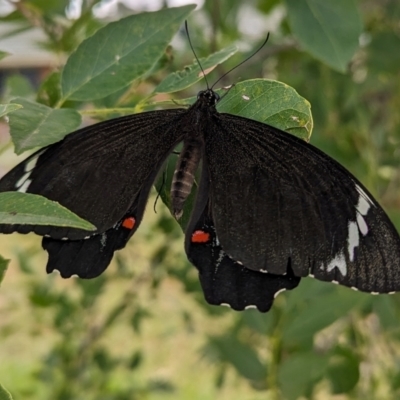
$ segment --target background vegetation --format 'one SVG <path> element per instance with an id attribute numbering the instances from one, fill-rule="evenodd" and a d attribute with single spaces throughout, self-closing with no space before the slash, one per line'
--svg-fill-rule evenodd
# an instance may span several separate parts
<path id="1" fill-rule="evenodd" d="M 6 262 L 0 262 L 0 276 L 5 275 L 0 290 L 0 381 L 16 399 L 213 399 L 397 399 L 400 393 L 400 296 L 373 296 L 305 278 L 296 290 L 279 296 L 270 312 L 264 315 L 252 310 L 240 313 L 220 307 L 211 307 L 204 302 L 196 271 L 184 257 L 182 231 L 159 201 L 156 215 L 153 211 L 154 198 L 149 201 L 147 215 L 131 244 L 117 255 L 105 274 L 91 282 L 78 279 L 63 280 L 57 275 L 44 275 L 46 256 L 40 248 L 40 239 L 31 235 L 25 237 L 14 235 L 1 237 L 0 253 L 11 261 L 5 274 Z M 313 143 L 350 169 L 374 193 L 400 229 L 400 81 L 399 77 L 400 31 L 400 6 L 397 0 L 303 0 L 265 0 L 251 1 L 209 1 L 188 16 L 192 39 L 199 58 L 236 43 L 241 51 L 218 67 L 211 82 L 242 60 L 271 32 L 270 42 L 244 66 L 230 73 L 220 85 L 251 78 L 277 79 L 293 87 L 311 103 L 314 121 Z M 70 108 L 78 124 L 81 114 L 104 118 L 119 114 L 123 107 L 138 111 L 144 108 L 143 101 L 169 73 L 181 69 L 194 59 L 182 30 L 173 44 L 127 88 L 123 84 L 116 93 L 99 95 L 94 102 L 92 88 L 74 97 L 63 98 L 58 70 L 49 71 L 36 88 L 21 74 L 10 74 L 5 83 L 2 104 L 18 96 L 59 111 Z M 74 20 L 66 18 L 67 0 L 30 0 L 17 3 L 15 12 L 2 18 L 2 23 L 18 22 L 21 29 L 41 28 L 48 35 L 44 45 L 62 59 L 106 23 L 93 18 L 92 10 L 98 2 L 83 1 L 81 16 Z M 205 83 L 201 81 L 173 97 L 179 99 L 194 95 Z M 10 146 L 2 142 L 4 171 L 12 164 Z M 163 95 L 151 99 L 158 102 L 168 98 Z M 0 398 L 7 396 L 0 386 Z"/>

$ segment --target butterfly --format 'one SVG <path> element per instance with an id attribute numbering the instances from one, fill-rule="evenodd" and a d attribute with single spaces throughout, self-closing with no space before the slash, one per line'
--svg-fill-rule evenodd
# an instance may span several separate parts
<path id="1" fill-rule="evenodd" d="M 184 143 L 177 162 L 170 193 L 172 213 L 178 220 L 194 183 L 196 171 L 201 171 L 196 199 L 185 234 L 185 249 L 188 259 L 197 269 L 206 301 L 214 305 L 225 304 L 236 310 L 254 307 L 263 312 L 270 309 L 277 294 L 284 290 L 294 289 L 303 277 L 310 276 L 320 280 L 341 284 L 357 290 L 374 293 L 389 293 L 400 290 L 400 237 L 384 211 L 363 185 L 345 168 L 312 145 L 275 127 L 239 116 L 218 112 L 216 106 L 221 97 L 210 88 L 198 93 L 196 102 L 187 109 L 171 109 L 145 112 L 104 121 L 71 133 L 61 141 L 38 151 L 19 164 L 0 180 L 0 192 L 17 191 L 38 194 L 59 203 L 97 227 L 95 232 L 65 227 L 34 225 L 0 224 L 0 233 L 34 233 L 43 236 L 42 245 L 49 255 L 47 273 L 57 269 L 65 279 L 75 274 L 82 278 L 95 278 L 107 268 L 115 251 L 124 248 L 141 223 L 150 190 L 165 161 L 179 143 Z"/>

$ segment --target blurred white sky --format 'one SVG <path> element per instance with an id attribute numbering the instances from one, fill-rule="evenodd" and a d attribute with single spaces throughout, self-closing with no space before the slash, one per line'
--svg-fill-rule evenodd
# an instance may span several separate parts
<path id="1" fill-rule="evenodd" d="M 96 14 L 101 18 L 107 17 L 115 13 L 118 7 L 118 3 L 122 4 L 136 11 L 154 11 L 159 9 L 164 5 L 164 0 L 104 0 L 97 5 Z M 169 7 L 175 7 L 190 4 L 197 4 L 199 9 L 203 5 L 205 0 L 167 0 L 166 2 Z M 10 0 L 0 0 L 0 14 L 8 14 L 13 8 Z M 78 14 L 82 0 L 72 0 L 71 2 L 70 13 L 71 17 L 78 17 Z"/>

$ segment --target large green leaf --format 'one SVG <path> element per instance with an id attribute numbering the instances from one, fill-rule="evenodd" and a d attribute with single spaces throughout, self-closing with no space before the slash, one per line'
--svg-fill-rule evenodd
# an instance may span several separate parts
<path id="1" fill-rule="evenodd" d="M 337 0 L 333 1 L 321 0 L 285 0 L 287 5 L 289 21 L 293 32 L 304 48 L 314 56 L 338 71 L 345 72 L 348 64 L 359 45 L 358 42 L 362 29 L 362 23 L 354 0 Z"/>
<path id="2" fill-rule="evenodd" d="M 47 199 L 39 195 L 16 192 L 4 192 L 0 194 L 0 224 L 18 224 L 41 225 L 45 225 L 67 227 L 71 227 L 91 231 L 95 230 L 94 226 L 81 218 L 58 203 Z"/>
<path id="3" fill-rule="evenodd" d="M 222 100 L 217 107 L 219 112 L 225 112 L 256 120 L 276 127 L 286 131 L 307 141 L 310 139 L 313 126 L 310 103 L 298 94 L 295 89 L 281 82 L 263 79 L 253 79 L 236 84 Z"/>
<path id="4" fill-rule="evenodd" d="M 69 99 L 87 101 L 104 97 L 128 85 L 134 80 L 144 75 L 160 58 L 184 19 L 195 8 L 194 4 L 182 7 L 165 9 L 159 11 L 134 15 L 109 24 L 81 43 L 77 50 L 70 56 L 63 70 L 61 82 L 63 100 Z"/>
<path id="5" fill-rule="evenodd" d="M 203 78 L 203 75 L 197 62 L 196 62 L 186 67 L 181 71 L 175 72 L 169 75 L 158 85 L 154 91 L 156 93 L 170 93 L 179 91 L 189 87 Z M 237 46 L 230 46 L 209 56 L 209 57 L 200 59 L 199 61 L 206 75 L 214 69 L 218 65 L 230 58 L 237 50 Z"/>
<path id="6" fill-rule="evenodd" d="M 79 113 L 72 109 L 54 109 L 38 103 L 20 98 L 15 98 L 13 102 L 24 107 L 10 114 L 9 118 L 10 132 L 15 146 L 15 150 L 17 154 L 32 148 L 45 146 L 60 141 L 64 136 L 78 128 L 81 122 L 81 117 Z"/>

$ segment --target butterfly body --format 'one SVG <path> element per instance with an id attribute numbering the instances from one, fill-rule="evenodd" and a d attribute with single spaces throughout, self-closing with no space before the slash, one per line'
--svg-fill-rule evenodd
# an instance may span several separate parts
<path id="1" fill-rule="evenodd" d="M 94 278 L 106 269 L 116 250 L 123 248 L 140 225 L 150 190 L 165 160 L 178 144 L 183 142 L 171 188 L 172 211 L 176 218 L 180 218 L 197 169 L 202 169 L 196 199 L 185 235 L 185 249 L 189 259 L 198 269 L 203 290 L 207 301 L 212 304 L 227 304 L 238 311 L 253 306 L 268 312 L 277 293 L 295 288 L 302 277 L 311 276 L 324 281 L 339 283 L 358 290 L 377 293 L 387 293 L 400 290 L 400 238 L 386 214 L 360 182 L 338 163 L 316 148 L 300 139 L 271 126 L 245 118 L 217 112 L 216 106 L 220 97 L 210 89 L 199 93 L 197 100 L 190 108 L 147 112 L 102 122 L 72 133 L 63 140 L 29 157 L 0 180 L 0 191 L 18 190 L 42 195 L 61 204 L 96 226 L 95 233 L 72 228 L 33 225 L 0 225 L 0 232 L 34 232 L 43 236 L 43 247 L 50 253 L 46 271 L 59 270 L 63 278 L 75 274 L 84 278 Z"/>

